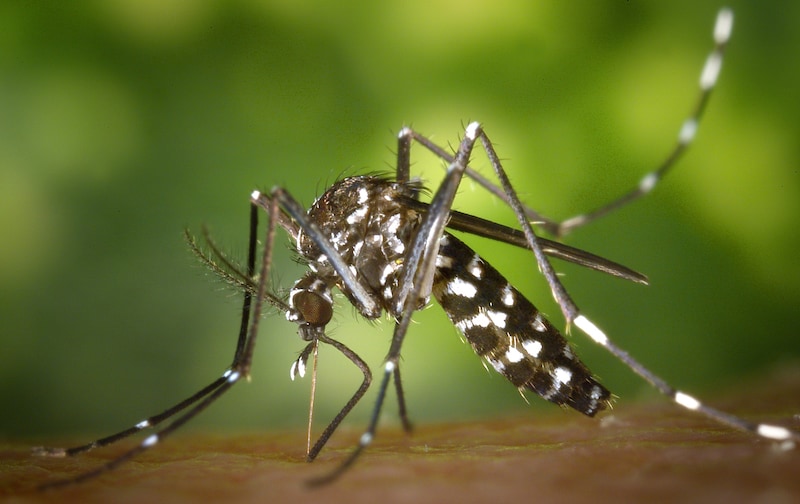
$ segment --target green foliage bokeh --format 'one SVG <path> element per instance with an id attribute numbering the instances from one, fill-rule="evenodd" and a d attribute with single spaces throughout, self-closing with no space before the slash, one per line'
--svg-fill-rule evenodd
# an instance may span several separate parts
<path id="1" fill-rule="evenodd" d="M 632 1 L 354 2 L 162 1 L 8 2 L 0 6 L 0 395 L 0 434 L 10 437 L 73 433 L 101 435 L 127 426 L 176 402 L 220 375 L 231 359 L 238 325 L 239 296 L 196 263 L 183 242 L 181 230 L 207 224 L 222 245 L 240 259 L 245 252 L 249 193 L 281 184 L 306 205 L 340 174 L 392 169 L 395 133 L 407 123 L 443 145 L 456 142 L 468 120 L 481 120 L 525 201 L 549 216 L 563 218 L 591 209 L 632 186 L 666 154 L 696 96 L 698 73 L 711 46 L 714 2 L 644 2 Z M 732 3 L 737 21 L 718 89 L 712 99 L 695 145 L 653 195 L 566 240 L 649 274 L 651 287 L 631 285 L 568 265 L 556 265 L 579 306 L 625 348 L 677 386 L 707 394 L 759 377 L 778 365 L 791 365 L 800 354 L 795 319 L 800 298 L 797 225 L 800 203 L 798 5 L 773 0 Z M 486 372 L 436 306 L 420 313 L 408 337 L 402 362 L 411 416 L 416 421 L 469 418 L 531 409 L 501 377 Z M 247 429 L 303 426 L 309 381 L 290 382 L 288 368 L 302 344 L 281 314 L 271 314 L 262 326 L 251 384 L 240 385 L 197 422 L 205 427 Z M 560 326 L 563 322 L 528 254 L 482 240 L 469 240 Z M 342 300 L 330 332 L 362 355 L 376 370 L 388 346 L 391 323 L 364 323 Z M 360 373 L 332 351 L 321 352 L 318 423 L 330 418 L 356 388 Z M 622 403 L 653 394 L 639 379 L 576 333 L 577 348 Z M 499 202 L 467 183 L 456 200 L 459 209 L 509 223 L 514 220 Z M 303 272 L 282 245 L 273 280 L 285 289 Z M 435 186 L 441 163 L 417 150 L 413 169 Z M 372 403 L 370 395 L 353 417 L 364 419 Z M 477 153 L 474 166 L 488 174 L 489 164 Z M 534 415 L 558 410 L 545 404 Z"/>

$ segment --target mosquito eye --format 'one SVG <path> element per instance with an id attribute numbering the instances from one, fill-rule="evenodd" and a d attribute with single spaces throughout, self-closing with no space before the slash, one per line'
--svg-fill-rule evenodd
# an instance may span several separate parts
<path id="1" fill-rule="evenodd" d="M 303 320 L 308 324 L 314 326 L 324 326 L 331 320 L 333 313 L 332 305 L 321 295 L 305 290 L 295 294 L 293 298 L 293 304 L 295 308 L 300 314 Z"/>

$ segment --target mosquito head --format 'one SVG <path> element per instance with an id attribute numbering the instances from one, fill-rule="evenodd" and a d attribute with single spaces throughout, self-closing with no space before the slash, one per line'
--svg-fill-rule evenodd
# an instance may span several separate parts
<path id="1" fill-rule="evenodd" d="M 296 282 L 290 293 L 289 300 L 289 308 L 286 313 L 287 320 L 298 323 L 299 327 L 298 332 L 303 340 L 308 341 L 315 340 L 315 336 L 324 331 L 324 327 L 329 323 L 333 315 L 333 303 L 329 286 L 317 277 L 316 273 L 310 272 Z"/>

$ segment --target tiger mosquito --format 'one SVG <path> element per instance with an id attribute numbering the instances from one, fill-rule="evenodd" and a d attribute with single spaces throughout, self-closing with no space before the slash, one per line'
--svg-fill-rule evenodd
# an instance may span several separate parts
<path id="1" fill-rule="evenodd" d="M 574 325 L 676 404 L 734 428 L 777 442 L 782 448 L 793 448 L 800 434 L 777 424 L 755 423 L 708 406 L 655 375 L 616 344 L 577 307 L 559 279 L 547 255 L 639 283 L 647 283 L 645 276 L 611 261 L 534 234 L 531 222 L 558 238 L 649 193 L 669 171 L 696 136 L 698 124 L 716 82 L 733 25 L 733 11 L 723 8 L 718 14 L 713 33 L 714 47 L 702 68 L 698 101 L 681 127 L 676 144 L 660 166 L 643 177 L 634 189 L 593 212 L 558 221 L 545 217 L 521 203 L 486 132 L 478 122 L 469 123 L 454 155 L 407 126 L 399 132 L 395 177 L 371 175 L 347 177 L 336 182 L 306 211 L 284 188 L 276 187 L 268 194 L 255 190 L 251 196 L 249 245 L 245 270 L 229 260 L 204 230 L 207 253 L 187 230 L 186 235 L 191 250 L 212 270 L 244 291 L 241 325 L 232 363 L 221 376 L 185 400 L 116 434 L 74 448 L 34 448 L 38 455 L 60 457 L 71 456 L 110 444 L 173 420 L 132 448 L 89 473 L 43 485 L 48 488 L 85 481 L 109 471 L 162 441 L 249 375 L 259 325 L 266 302 L 284 312 L 288 321 L 296 322 L 301 340 L 308 342 L 290 368 L 291 379 L 305 374 L 309 357 L 315 361 L 318 346 L 326 343 L 345 355 L 364 375 L 360 386 L 311 447 L 310 434 L 306 460 L 313 461 L 339 425 L 364 395 L 373 380 L 369 366 L 353 351 L 324 332 L 334 313 L 333 288 L 337 288 L 365 319 L 377 319 L 385 313 L 396 322 L 370 420 L 356 447 L 333 471 L 310 481 L 314 484 L 328 483 L 343 474 L 372 442 L 390 383 L 394 382 L 402 425 L 411 431 L 399 368 L 402 345 L 414 313 L 427 305 L 432 294 L 452 322 L 480 357 L 521 391 L 530 390 L 549 401 L 572 408 L 590 417 L 611 406 L 611 393 L 597 381 L 559 331 L 491 265 L 444 228 L 448 227 L 530 249 L 565 319 L 567 330 Z M 521 228 L 514 229 L 451 209 L 463 176 L 473 179 L 511 207 Z M 276 229 L 283 228 L 296 243 L 297 253 L 310 269 L 293 286 L 285 302 L 268 287 Z M 410 150 L 415 142 L 447 162 L 445 177 L 427 204 L 417 198 L 424 189 L 420 182 L 410 178 Z M 468 167 L 474 145 L 481 144 L 500 183 L 496 185 Z M 259 211 L 265 211 L 269 217 L 259 270 L 256 269 Z"/>

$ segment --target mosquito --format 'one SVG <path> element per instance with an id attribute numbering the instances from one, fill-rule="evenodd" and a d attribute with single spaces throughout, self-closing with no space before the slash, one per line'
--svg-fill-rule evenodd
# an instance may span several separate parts
<path id="1" fill-rule="evenodd" d="M 327 483 L 342 475 L 373 441 L 390 384 L 394 384 L 402 425 L 411 431 L 400 371 L 400 354 L 414 313 L 429 304 L 432 295 L 475 352 L 490 366 L 521 391 L 532 391 L 552 403 L 563 405 L 591 417 L 609 407 L 611 394 L 582 362 L 562 333 L 491 265 L 445 228 L 483 236 L 530 250 L 570 329 L 574 325 L 676 404 L 726 425 L 776 442 L 788 449 L 800 439 L 800 434 L 777 424 L 755 423 L 705 405 L 696 398 L 669 385 L 618 346 L 576 306 L 557 275 L 549 258 L 568 261 L 634 282 L 646 283 L 646 276 L 607 259 L 536 235 L 530 222 L 557 238 L 651 192 L 694 140 L 699 122 L 718 77 L 734 21 L 731 9 L 719 11 L 713 32 L 714 46 L 701 72 L 697 102 L 679 130 L 677 142 L 660 167 L 644 176 L 633 190 L 596 211 L 555 222 L 522 204 L 482 124 L 470 122 L 453 154 L 407 126 L 398 135 L 396 171 L 392 176 L 368 175 L 346 177 L 334 183 L 306 210 L 282 187 L 251 193 L 249 245 L 244 269 L 228 258 L 204 229 L 205 250 L 187 230 L 189 247 L 212 270 L 244 291 L 241 323 L 233 361 L 218 378 L 185 400 L 120 432 L 74 448 L 35 448 L 39 455 L 65 457 L 106 446 L 144 430 L 157 429 L 137 445 L 93 471 L 45 485 L 49 487 L 85 481 L 109 471 L 161 442 L 249 375 L 264 304 L 273 305 L 297 325 L 300 339 L 308 343 L 291 366 L 291 378 L 304 375 L 310 358 L 315 370 L 318 347 L 328 344 L 349 359 L 364 375 L 359 387 L 312 445 L 309 420 L 307 460 L 314 460 L 340 424 L 365 394 L 372 381 L 371 369 L 353 350 L 325 333 L 334 312 L 333 290 L 339 290 L 362 317 L 373 320 L 386 315 L 395 323 L 391 343 L 383 363 L 377 398 L 367 427 L 353 451 L 334 470 L 311 481 L 312 485 Z M 451 209 L 464 176 L 476 181 L 511 207 L 521 228 L 515 229 Z M 308 271 L 295 282 L 286 300 L 275 293 L 269 282 L 277 228 L 287 231 Z M 427 204 L 419 199 L 425 188 L 410 176 L 411 148 L 415 144 L 432 152 L 446 163 L 446 174 Z M 498 186 L 468 167 L 475 145 L 483 149 L 499 182 Z M 269 219 L 257 269 L 258 219 L 263 210 Z"/>

